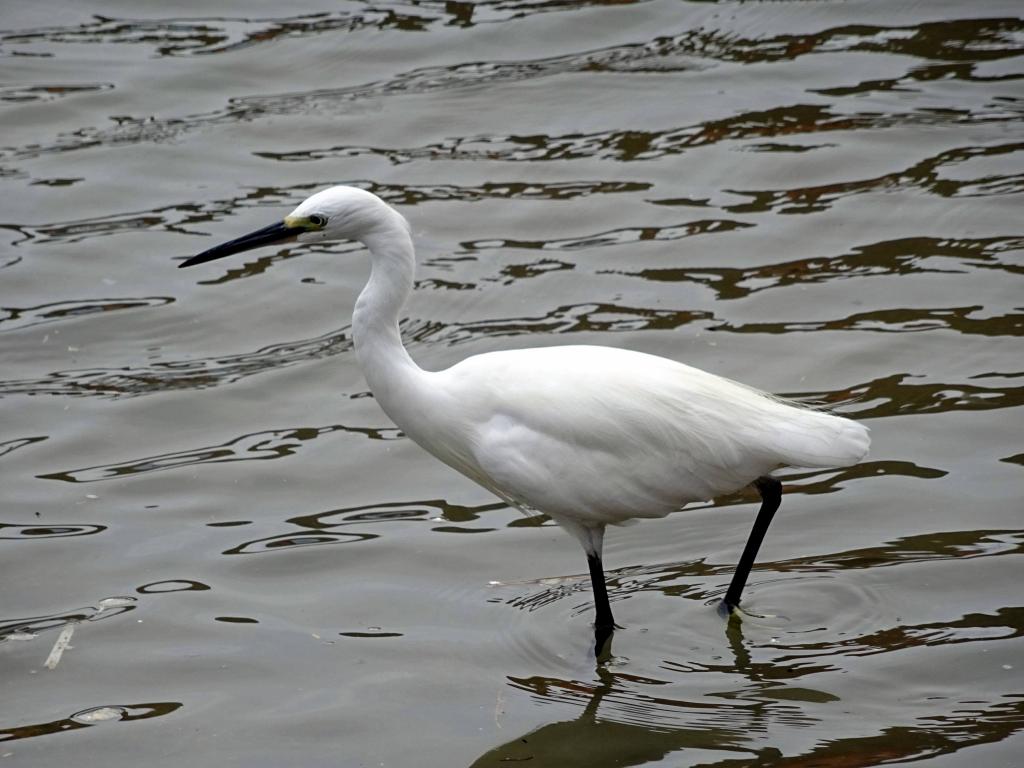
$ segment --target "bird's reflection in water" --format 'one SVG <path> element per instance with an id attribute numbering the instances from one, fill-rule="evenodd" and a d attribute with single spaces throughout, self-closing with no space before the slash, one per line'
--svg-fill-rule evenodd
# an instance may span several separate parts
<path id="1" fill-rule="evenodd" d="M 492 749 L 472 763 L 472 768 L 504 767 L 521 763 L 562 768 L 647 765 L 678 752 L 703 752 L 702 765 L 738 766 L 779 756 L 776 748 L 750 745 L 750 732 L 763 730 L 759 723 L 768 713 L 760 706 L 728 702 L 720 704 L 701 701 L 659 700 L 638 692 L 635 685 L 652 682 L 614 668 L 611 634 L 596 639 L 601 648 L 593 681 L 583 682 L 541 677 L 508 679 L 513 687 L 544 699 L 578 702 L 585 697 L 585 705 L 577 718 L 549 723 Z M 759 678 L 743 640 L 741 619 L 735 616 L 726 621 L 725 632 L 737 672 L 755 684 Z M 692 727 L 673 726 L 664 721 L 664 708 L 695 711 Z"/>

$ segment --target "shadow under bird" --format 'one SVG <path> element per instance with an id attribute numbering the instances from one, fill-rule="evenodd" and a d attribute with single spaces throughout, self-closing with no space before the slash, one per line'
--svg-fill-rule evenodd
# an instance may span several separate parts
<path id="1" fill-rule="evenodd" d="M 769 474 L 782 466 L 837 467 L 853 465 L 866 455 L 870 442 L 867 428 L 853 421 L 774 397 L 749 387 L 666 358 L 615 348 L 575 345 L 492 352 L 473 356 L 439 372 L 420 369 L 405 349 L 399 331 L 399 314 L 413 287 L 415 259 L 410 227 L 404 217 L 371 192 L 337 185 L 310 196 L 281 221 L 200 253 L 178 265 L 185 268 L 262 246 L 285 242 L 361 241 L 371 253 L 371 276 L 355 304 L 352 322 L 356 356 L 377 402 L 397 426 L 425 450 L 518 509 L 547 514 L 579 541 L 587 556 L 595 603 L 595 652 L 600 655 L 615 626 L 606 588 L 601 557 L 605 527 L 638 518 L 660 518 L 692 502 L 707 500 L 754 484 L 763 502 L 722 604 L 730 612 L 735 610 L 758 550 L 781 499 L 781 483 Z"/>

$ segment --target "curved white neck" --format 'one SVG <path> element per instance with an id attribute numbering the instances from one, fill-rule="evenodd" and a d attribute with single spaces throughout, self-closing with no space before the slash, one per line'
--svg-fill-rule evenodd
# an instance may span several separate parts
<path id="1" fill-rule="evenodd" d="M 367 381 L 378 403 L 399 427 L 403 427 L 403 415 L 413 404 L 417 390 L 416 385 L 424 373 L 411 358 L 402 343 L 399 328 L 399 312 L 412 291 L 414 275 L 414 250 L 407 224 L 396 212 L 394 217 L 361 238 L 371 253 L 372 267 L 370 279 L 357 299 L 353 313 L 353 338 L 356 354 Z"/>

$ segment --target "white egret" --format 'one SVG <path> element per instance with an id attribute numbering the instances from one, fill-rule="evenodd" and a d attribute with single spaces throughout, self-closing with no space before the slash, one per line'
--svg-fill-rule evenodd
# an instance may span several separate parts
<path id="1" fill-rule="evenodd" d="M 472 356 L 443 371 L 424 371 L 414 362 L 400 340 L 399 313 L 413 288 L 414 246 L 406 219 L 377 196 L 358 188 L 335 186 L 310 196 L 280 222 L 208 250 L 179 264 L 182 268 L 288 239 L 303 242 L 356 239 L 369 248 L 372 272 L 353 309 L 353 336 L 358 362 L 379 405 L 405 434 L 433 455 L 519 509 L 544 512 L 580 541 L 587 555 L 596 608 L 595 634 L 597 654 L 615 629 L 601 561 L 604 527 L 638 518 L 660 518 L 685 506 L 754 484 L 763 502 L 722 605 L 730 611 L 735 609 L 762 540 L 781 499 L 781 483 L 769 474 L 782 466 L 833 467 L 853 465 L 868 452 L 868 429 L 853 421 L 785 401 L 740 384 L 666 358 L 614 348 L 575 345 L 493 352 Z"/>

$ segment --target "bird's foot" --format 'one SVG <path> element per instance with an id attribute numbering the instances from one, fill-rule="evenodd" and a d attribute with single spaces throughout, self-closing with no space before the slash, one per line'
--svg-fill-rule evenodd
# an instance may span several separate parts
<path id="1" fill-rule="evenodd" d="M 718 604 L 717 611 L 722 618 L 727 619 L 734 615 L 742 615 L 743 612 L 740 609 L 738 603 L 734 603 L 726 599 L 722 599 Z"/>
<path id="2" fill-rule="evenodd" d="M 733 617 L 744 618 L 750 618 L 760 620 L 767 620 L 780 619 L 784 621 L 790 621 L 787 617 L 780 614 L 767 614 L 755 613 L 740 607 L 739 603 L 732 603 L 724 599 L 717 604 L 717 612 L 722 618 L 727 620 Z"/>

